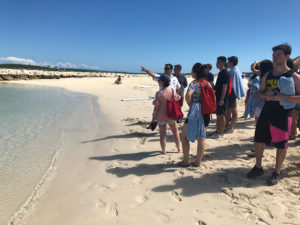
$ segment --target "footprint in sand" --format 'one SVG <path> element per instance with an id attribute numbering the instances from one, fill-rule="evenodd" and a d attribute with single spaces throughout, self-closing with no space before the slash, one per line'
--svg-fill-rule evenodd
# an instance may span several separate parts
<path id="1" fill-rule="evenodd" d="M 184 169 L 179 169 L 179 170 L 175 172 L 174 176 L 177 178 L 183 178 L 184 173 Z"/>
<path id="2" fill-rule="evenodd" d="M 128 164 L 123 163 L 119 162 L 112 162 L 114 163 L 106 168 L 108 169 L 121 168 L 125 168 Z"/>
<path id="3" fill-rule="evenodd" d="M 117 205 L 114 201 L 112 204 L 111 202 L 108 206 L 107 204 L 106 210 L 106 214 L 114 217 L 118 216 L 119 213 L 117 207 Z"/>
<path id="4" fill-rule="evenodd" d="M 108 186 L 102 185 L 99 189 L 100 191 L 105 193 L 111 191 L 112 189 L 112 188 Z"/>
<path id="5" fill-rule="evenodd" d="M 147 139 L 147 137 L 143 137 L 141 138 L 140 139 L 140 144 L 143 145 L 144 145 Z"/>
<path id="6" fill-rule="evenodd" d="M 176 201 L 179 202 L 183 201 L 182 200 L 178 192 L 174 191 L 172 191 L 171 193 L 171 197 Z"/>
<path id="7" fill-rule="evenodd" d="M 239 205 L 239 206 L 234 207 L 231 209 L 239 215 L 243 217 L 246 217 L 252 214 L 253 214 L 253 213 L 250 207 L 244 206 Z"/>
<path id="8" fill-rule="evenodd" d="M 158 220 L 159 221 L 165 223 L 169 223 L 170 221 L 170 217 L 166 214 L 162 213 L 158 211 L 156 211 L 156 216 Z"/>
<path id="9" fill-rule="evenodd" d="M 106 207 L 106 204 L 103 200 L 99 199 L 98 200 L 96 204 L 97 208 L 101 209 Z"/>
<path id="10" fill-rule="evenodd" d="M 205 222 L 201 220 L 197 220 L 196 223 L 196 225 L 206 225 L 206 223 Z"/>
<path id="11" fill-rule="evenodd" d="M 133 179 L 132 184 L 134 186 L 139 186 L 142 182 L 141 178 L 137 177 Z"/>
<path id="12" fill-rule="evenodd" d="M 136 202 L 141 203 L 142 203 L 150 199 L 151 197 L 151 192 L 149 191 L 142 196 L 138 196 L 135 198 Z"/>

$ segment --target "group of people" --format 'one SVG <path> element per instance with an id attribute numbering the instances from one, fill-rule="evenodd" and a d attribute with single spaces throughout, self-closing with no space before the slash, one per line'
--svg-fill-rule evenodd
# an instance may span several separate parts
<path id="1" fill-rule="evenodd" d="M 209 72 L 212 68 L 211 64 L 207 64 L 195 63 L 191 71 L 191 75 L 194 80 L 189 85 L 184 98 L 184 89 L 187 85 L 187 81 L 184 75 L 181 74 L 181 65 L 175 65 L 174 70 L 174 75 L 172 74 L 173 66 L 165 63 L 164 74 L 161 75 L 154 73 L 142 66 L 141 70 L 145 72 L 158 82 L 159 86 L 159 90 L 156 94 L 153 102 L 154 108 L 152 118 L 152 122 L 156 121 L 159 126 L 160 134 L 160 144 L 162 149 L 162 153 L 166 155 L 166 126 L 169 125 L 174 137 L 178 152 L 183 152 L 183 161 L 177 164 L 181 166 L 194 166 L 199 167 L 204 153 L 206 133 L 206 128 L 210 122 L 211 115 L 201 113 L 202 82 L 206 80 L 208 84 L 214 87 L 216 103 L 217 107 L 215 112 L 217 116 L 216 131 L 209 135 L 212 138 L 219 138 L 223 136 L 224 132 L 233 133 L 238 116 L 236 100 L 246 96 L 241 73 L 238 68 L 238 58 L 235 56 L 230 57 L 218 56 L 216 64 L 219 71 L 216 83 L 214 85 L 214 76 Z M 275 169 L 268 181 L 271 186 L 277 184 L 280 178 L 280 171 L 285 158 L 291 131 L 292 119 L 292 113 L 295 107 L 295 103 L 300 103 L 300 75 L 293 71 L 289 61 L 292 49 L 288 44 L 282 44 L 272 48 L 273 52 L 273 62 L 269 60 L 263 60 L 260 62 L 255 62 L 251 67 L 253 74 L 249 79 L 248 85 L 249 89 L 248 93 L 244 117 L 249 114 L 256 119 L 256 126 L 254 138 L 254 147 L 251 154 L 256 157 L 256 164 L 247 175 L 248 178 L 256 178 L 264 173 L 262 166 L 262 158 L 265 144 L 269 145 L 272 143 L 277 149 Z M 184 99 L 189 107 L 189 111 L 184 122 L 180 140 L 180 136 L 176 121 L 168 117 L 167 110 L 167 101 L 173 98 L 178 101 Z M 189 142 L 197 140 L 197 154 L 195 162 L 190 162 L 189 155 L 190 146 Z"/>

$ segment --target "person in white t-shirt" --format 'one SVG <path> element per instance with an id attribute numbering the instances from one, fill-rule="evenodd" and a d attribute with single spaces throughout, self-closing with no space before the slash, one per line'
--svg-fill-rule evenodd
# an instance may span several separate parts
<path id="1" fill-rule="evenodd" d="M 169 87 L 177 92 L 177 94 L 180 94 L 180 90 L 181 86 L 176 76 L 173 76 L 172 73 L 173 65 L 171 64 L 165 64 L 164 73 L 165 74 L 169 76 L 170 76 L 170 83 Z M 154 81 L 158 81 L 160 77 L 160 75 L 152 72 L 152 71 L 149 70 L 142 66 L 141 67 L 141 71 L 145 72 L 150 76 L 152 77 Z"/>

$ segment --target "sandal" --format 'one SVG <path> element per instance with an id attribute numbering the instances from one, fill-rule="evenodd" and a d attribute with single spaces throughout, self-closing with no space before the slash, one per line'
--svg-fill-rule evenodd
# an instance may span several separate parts
<path id="1" fill-rule="evenodd" d="M 184 163 L 184 161 L 181 161 L 179 162 L 175 165 L 182 167 L 188 167 L 192 164 L 189 163 L 189 164 Z"/>
<path id="2" fill-rule="evenodd" d="M 200 167 L 201 165 L 200 161 L 198 164 L 195 160 L 195 162 L 191 162 L 190 165 L 193 167 Z"/>
<path id="3" fill-rule="evenodd" d="M 255 151 L 251 151 L 246 155 L 249 157 L 256 157 L 256 155 Z"/>

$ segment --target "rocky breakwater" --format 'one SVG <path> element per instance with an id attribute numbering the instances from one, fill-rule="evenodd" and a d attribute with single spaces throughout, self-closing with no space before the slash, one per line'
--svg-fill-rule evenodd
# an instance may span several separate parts
<path id="1" fill-rule="evenodd" d="M 21 80 L 43 79 L 52 79 L 69 78 L 73 78 L 94 77 L 119 77 L 117 76 L 128 77 L 133 76 L 144 75 L 142 74 L 117 73 L 101 72 L 87 72 L 65 71 L 55 71 L 33 70 L 25 70 L 5 69 L 1 69 L 0 72 L 0 81 Z"/>

